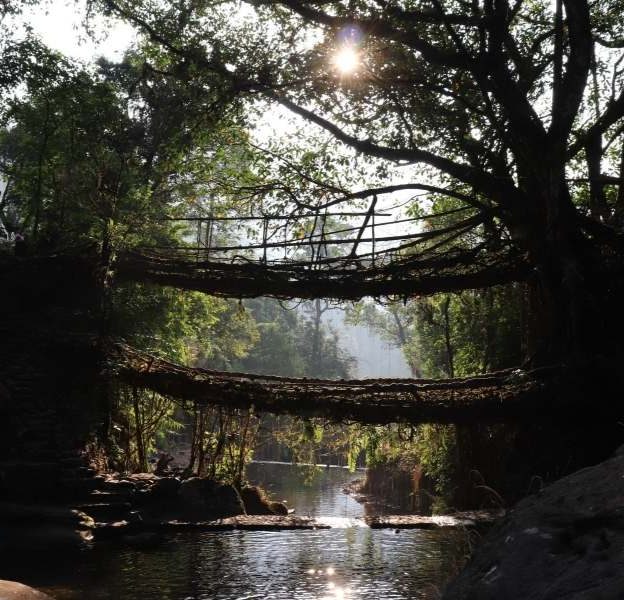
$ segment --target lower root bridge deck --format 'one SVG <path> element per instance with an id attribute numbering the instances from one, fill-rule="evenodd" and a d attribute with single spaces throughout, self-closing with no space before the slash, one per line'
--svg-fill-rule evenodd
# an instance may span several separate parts
<path id="1" fill-rule="evenodd" d="M 215 371 L 180 366 L 119 343 L 111 350 L 111 367 L 116 376 L 127 384 L 153 390 L 161 394 L 196 403 L 218 405 L 234 409 L 253 408 L 258 411 L 294 414 L 307 417 L 321 417 L 336 421 L 354 421 L 373 424 L 397 422 L 414 423 L 455 423 L 552 420 L 567 421 L 605 420 L 621 417 L 621 406 L 617 403 L 590 403 L 585 399 L 593 396 L 582 393 L 589 378 L 582 370 L 553 367 L 530 371 L 511 369 L 474 377 L 442 380 L 408 379 L 328 380 L 279 377 Z"/>

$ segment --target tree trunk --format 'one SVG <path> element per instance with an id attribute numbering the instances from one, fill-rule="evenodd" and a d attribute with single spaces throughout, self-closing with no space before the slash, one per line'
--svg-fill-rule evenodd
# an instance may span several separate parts
<path id="1" fill-rule="evenodd" d="M 143 427 L 141 419 L 140 407 L 138 391 L 134 386 L 132 395 L 133 397 L 133 406 L 135 421 L 135 438 L 137 450 L 137 459 L 139 472 L 147 472 L 148 470 L 146 453 L 145 448 Z"/>
<path id="2" fill-rule="evenodd" d="M 454 349 L 452 344 L 451 335 L 450 312 L 450 308 L 451 296 L 447 295 L 444 300 L 443 307 L 444 325 L 443 323 L 447 363 L 448 376 L 451 378 L 455 378 L 454 359 Z"/>
<path id="3" fill-rule="evenodd" d="M 621 226 L 624 224 L 624 151 L 624 136 L 623 134 L 620 152 L 619 175 L 620 181 L 614 207 L 613 218 L 614 225 Z"/>
<path id="4" fill-rule="evenodd" d="M 529 210 L 526 216 L 527 230 L 526 246 L 529 258 L 534 267 L 533 273 L 528 282 L 527 321 L 527 360 L 534 366 L 569 361 L 575 362 L 595 351 L 592 337 L 592 289 L 593 271 L 597 270 L 599 263 L 592 260 L 592 249 L 589 241 L 583 234 L 580 227 L 580 220 L 571 200 L 563 171 L 554 168 L 540 174 L 527 188 L 527 202 Z"/>
<path id="5" fill-rule="evenodd" d="M 193 409 L 192 434 L 189 461 L 186 469 L 190 472 L 194 471 L 195 464 L 197 456 L 199 435 L 198 431 L 199 427 L 199 411 L 196 404 Z"/>
<path id="6" fill-rule="evenodd" d="M 483 334 L 485 338 L 484 347 L 484 351 L 481 369 L 484 373 L 489 371 L 491 367 L 493 353 L 494 327 L 494 296 L 492 288 L 488 288 L 484 290 L 485 302 L 485 313 L 482 318 L 482 322 L 484 322 L 484 329 Z"/>

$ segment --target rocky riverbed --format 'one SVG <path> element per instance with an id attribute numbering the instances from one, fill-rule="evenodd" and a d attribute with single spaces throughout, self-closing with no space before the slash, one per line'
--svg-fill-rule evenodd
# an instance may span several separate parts
<path id="1" fill-rule="evenodd" d="M 467 566 L 448 586 L 443 596 L 444 600 L 522 600 L 531 599 L 620 600 L 624 589 L 624 447 L 609 460 L 561 479 L 520 502 L 494 525 L 481 540 Z M 8 527 L 30 548 L 38 538 L 43 549 L 45 540 L 57 539 L 59 531 L 72 531 L 84 542 L 93 530 L 104 537 L 116 536 L 131 545 L 144 546 L 158 540 L 158 533 L 164 530 L 196 530 L 208 532 L 239 530 L 243 531 L 293 529 L 323 530 L 329 526 L 320 518 L 281 514 L 246 515 L 239 496 L 224 490 L 218 510 L 240 511 L 235 514 L 209 519 L 216 512 L 215 491 L 220 489 L 217 483 L 202 480 L 189 483 L 145 475 L 126 478 L 114 477 L 104 478 L 100 494 L 119 494 L 115 500 L 109 495 L 106 511 L 123 510 L 128 519 L 103 521 L 75 508 L 38 508 L 4 504 L 0 506 L 3 531 Z M 371 531 L 377 528 L 438 528 L 472 526 L 482 515 L 461 514 L 450 517 L 387 516 L 357 519 Z M 47 598 L 17 584 L 4 584 L 0 596 L 4 600 L 40 600 Z M 168 516 L 184 514 L 201 520 L 182 520 Z"/>

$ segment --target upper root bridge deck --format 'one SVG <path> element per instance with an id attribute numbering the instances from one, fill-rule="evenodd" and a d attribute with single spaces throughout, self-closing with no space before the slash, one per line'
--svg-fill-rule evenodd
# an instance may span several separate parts
<path id="1" fill-rule="evenodd" d="M 421 423 L 425 422 L 448 423 L 521 421 L 611 419 L 621 415 L 619 404 L 602 403 L 599 408 L 585 400 L 575 401 L 577 385 L 569 370 L 560 367 L 544 368 L 530 372 L 507 370 L 469 378 L 436 380 L 411 379 L 326 380 L 279 377 L 214 371 L 184 367 L 136 350 L 124 344 L 116 344 L 112 351 L 112 365 L 119 379 L 131 385 L 152 389 L 157 392 L 184 400 L 233 408 L 253 408 L 260 411 L 374 424 L 397 422 Z"/>
<path id="2" fill-rule="evenodd" d="M 201 217 L 180 219 L 197 223 L 197 246 L 147 246 L 119 252 L 113 265 L 118 279 L 149 282 L 230 297 L 323 298 L 354 300 L 364 297 L 412 296 L 479 288 L 525 279 L 530 271 L 522 253 L 499 237 L 494 241 L 475 241 L 470 247 L 458 241 L 464 234 L 472 233 L 491 220 L 491 215 L 475 209 L 470 202 L 460 208 L 432 215 L 411 217 L 376 224 L 375 216 L 393 216 L 375 212 L 376 196 L 366 213 L 334 213 L 339 217 L 363 217 L 361 224 L 330 231 L 326 230 L 328 213 L 321 214 L 318 210 L 308 214 L 284 215 Z M 262 238 L 223 246 L 214 244 L 213 228 L 215 223 L 251 221 L 262 222 Z M 376 229 L 396 225 L 411 225 L 411 232 L 377 236 Z M 286 232 L 290 220 L 307 224 L 309 232 L 288 238 Z M 458 220 L 450 224 L 422 227 L 420 221 L 436 222 L 438 218 L 451 215 Z M 277 242 L 278 232 L 285 238 Z"/>
<path id="3" fill-rule="evenodd" d="M 192 249 L 151 251 L 144 249 L 120 253 L 115 264 L 116 277 L 120 280 L 149 282 L 223 296 L 240 298 L 266 296 L 282 298 L 357 300 L 363 297 L 407 297 L 480 288 L 527 279 L 529 269 L 520 257 L 509 252 L 486 255 L 480 251 L 448 251 L 436 256 L 385 256 L 383 261 L 341 258 L 324 260 L 316 263 L 291 261 L 270 263 L 238 257 L 225 261 L 209 260 L 205 254 L 197 254 Z"/>

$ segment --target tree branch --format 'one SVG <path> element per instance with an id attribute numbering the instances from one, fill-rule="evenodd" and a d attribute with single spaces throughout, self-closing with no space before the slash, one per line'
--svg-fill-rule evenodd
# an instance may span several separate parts
<path id="1" fill-rule="evenodd" d="M 296 114 L 328 131 L 338 140 L 364 154 L 396 162 L 419 163 L 427 164 L 489 195 L 501 198 L 502 194 L 511 190 L 504 189 L 502 182 L 485 172 L 468 165 L 464 165 L 425 150 L 400 148 L 392 148 L 378 145 L 368 140 L 361 140 L 345 132 L 332 122 L 284 97 L 273 92 L 268 92 L 266 94 Z"/>
<path id="2" fill-rule="evenodd" d="M 424 59 L 438 65 L 465 69 L 470 67 L 476 60 L 472 56 L 440 48 L 428 43 L 420 36 L 397 29 L 388 20 L 380 19 L 371 19 L 335 16 L 316 9 L 297 0 L 277 0 L 277 2 L 302 17 L 306 21 L 339 29 L 346 26 L 356 26 L 368 34 L 399 42 L 421 54 Z M 247 0 L 254 6 L 266 4 L 266 0 Z M 412 26 L 414 21 L 410 22 Z"/>
<path id="3" fill-rule="evenodd" d="M 553 109 L 552 121 L 548 134 L 552 141 L 558 141 L 561 145 L 565 144 L 582 101 L 588 75 L 591 67 L 592 49 L 592 40 L 590 16 L 587 0 L 562 0 L 566 10 L 570 49 L 565 72 L 561 84 L 561 92 Z"/>

